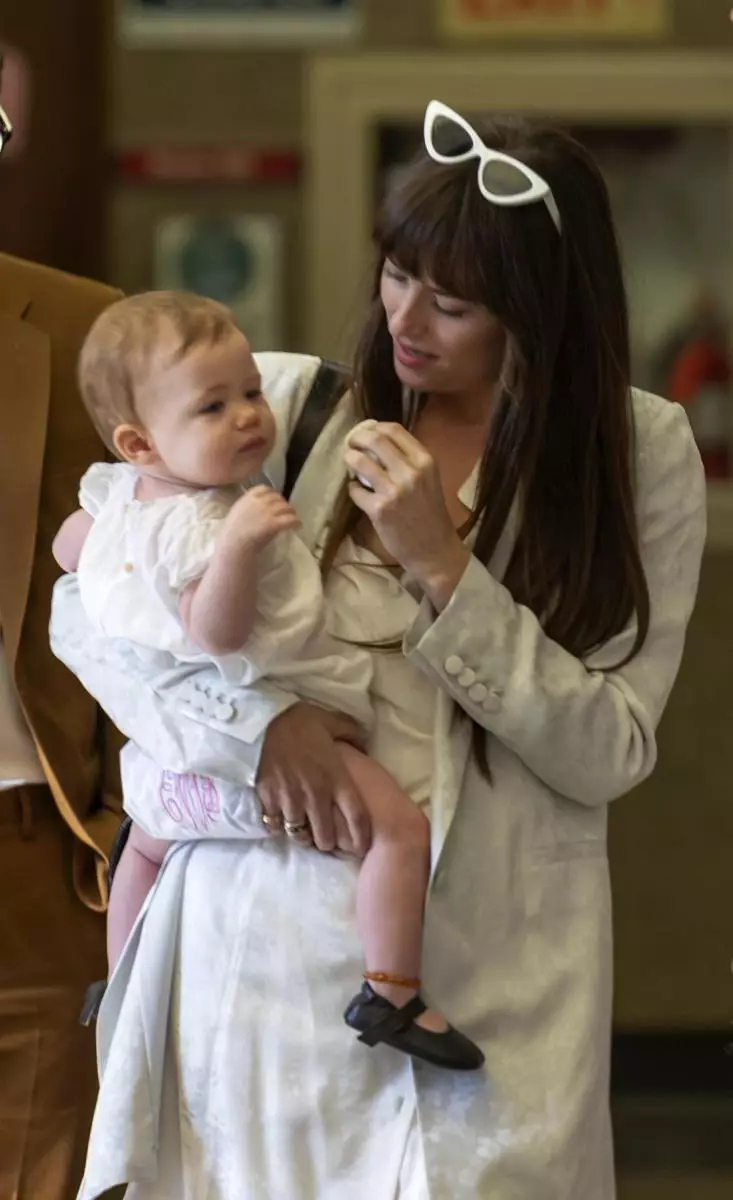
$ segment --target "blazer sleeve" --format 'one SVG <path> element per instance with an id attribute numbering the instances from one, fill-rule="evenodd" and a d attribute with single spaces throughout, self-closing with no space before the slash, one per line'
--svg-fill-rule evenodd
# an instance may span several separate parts
<path id="1" fill-rule="evenodd" d="M 265 732 L 273 719 L 295 703 L 297 698 L 265 680 L 241 690 L 224 685 L 216 666 L 191 668 L 161 654 L 160 661 L 142 660 L 125 642 L 97 636 L 84 615 L 75 575 L 67 575 L 58 580 L 53 593 L 51 621 L 51 647 L 58 658 L 73 672 L 120 732 L 167 771 L 212 775 L 247 788 L 255 783 Z"/>
<path id="2" fill-rule="evenodd" d="M 408 656 L 447 690 L 470 717 L 514 752 L 535 775 L 556 792 L 586 805 L 600 805 L 625 793 L 652 773 L 657 755 L 655 732 L 679 669 L 687 626 L 695 601 L 706 528 L 706 486 L 701 462 L 684 410 L 666 403 L 652 423 L 638 458 L 638 516 L 642 557 L 651 599 L 650 629 L 640 652 L 624 667 L 613 669 L 632 650 L 636 632 L 636 622 L 581 661 L 544 634 L 535 614 L 514 602 L 510 592 L 473 557 L 447 606 L 438 616 L 425 600 L 403 646 Z"/>

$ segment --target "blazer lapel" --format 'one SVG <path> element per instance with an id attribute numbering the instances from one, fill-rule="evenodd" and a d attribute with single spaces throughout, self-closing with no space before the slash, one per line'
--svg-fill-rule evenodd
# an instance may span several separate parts
<path id="1" fill-rule="evenodd" d="M 50 393 L 50 348 L 48 336 L 23 318 L 29 309 L 27 297 L 0 297 L 0 404 L 3 415 L 3 434 L 0 445 L 0 622 L 5 650 L 12 671 L 17 653 L 32 572 Z"/>
<path id="2" fill-rule="evenodd" d="M 437 697 L 434 733 L 434 768 L 431 798 L 431 855 L 433 876 L 455 815 L 470 754 L 472 741 L 470 720 L 458 718 L 453 701 L 449 694 L 441 690 Z M 506 572 L 516 540 L 520 512 L 519 500 L 516 497 L 488 568 L 497 580 L 501 580 Z"/>

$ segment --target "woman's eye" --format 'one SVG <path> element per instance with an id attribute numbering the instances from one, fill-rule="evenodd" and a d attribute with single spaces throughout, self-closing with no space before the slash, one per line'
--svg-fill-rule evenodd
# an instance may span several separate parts
<path id="1" fill-rule="evenodd" d="M 402 283 L 407 282 L 408 276 L 390 263 L 386 263 L 384 269 L 386 276 L 391 280 L 398 283 Z"/>
<path id="2" fill-rule="evenodd" d="M 446 307 L 436 302 L 436 308 L 441 314 L 455 318 L 460 318 L 466 315 L 466 309 L 454 309 Z"/>

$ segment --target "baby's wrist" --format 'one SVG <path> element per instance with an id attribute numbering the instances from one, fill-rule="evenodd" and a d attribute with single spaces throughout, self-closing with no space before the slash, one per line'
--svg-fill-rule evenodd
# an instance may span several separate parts
<path id="1" fill-rule="evenodd" d="M 234 524 L 230 527 L 224 529 L 221 541 L 221 547 L 224 554 L 228 557 L 233 557 L 240 559 L 244 557 L 255 556 L 264 543 L 261 536 L 256 531 Z"/>

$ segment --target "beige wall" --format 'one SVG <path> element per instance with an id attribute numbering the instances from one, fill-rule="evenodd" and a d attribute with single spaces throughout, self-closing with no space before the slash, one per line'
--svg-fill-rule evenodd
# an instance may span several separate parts
<path id="1" fill-rule="evenodd" d="M 249 54 L 238 51 L 185 51 L 129 50 L 113 53 L 114 81 L 111 94 L 113 135 L 120 144 L 132 144 L 145 138 L 180 139 L 183 130 L 193 139 L 242 139 L 256 145 L 299 145 L 304 134 L 301 97 L 302 69 L 308 53 L 257 50 Z M 365 11 L 365 33 L 358 47 L 371 50 L 398 49 L 433 50 L 447 44 L 437 33 L 436 5 L 430 0 L 363 0 Z M 733 51 L 733 32 L 727 22 L 727 4 L 719 0 L 673 0 L 675 32 L 658 45 L 661 51 L 667 47 L 720 49 L 727 44 Z M 563 43 L 511 42 L 512 48 L 525 47 L 529 52 Z M 611 43 L 616 49 L 634 48 L 634 44 L 620 40 Z M 594 43 L 568 43 L 583 53 Z M 482 49 L 492 48 L 484 41 Z"/>
<path id="2" fill-rule="evenodd" d="M 110 32 L 109 128 L 113 145 L 119 149 L 158 143 L 240 143 L 255 148 L 305 149 L 304 70 L 314 51 L 264 50 L 122 49 L 116 46 Z M 167 212 L 238 208 L 245 212 L 271 211 L 282 218 L 287 242 L 287 304 L 285 348 L 308 349 L 306 307 L 308 303 L 302 216 L 303 191 L 301 185 L 232 188 L 151 187 L 122 185 L 113 188 L 107 278 L 132 291 L 151 284 L 151 233 L 157 217 Z M 437 32 L 436 6 L 429 0 L 364 0 L 365 28 L 361 41 L 349 44 L 348 50 L 434 50 L 443 46 L 462 53 L 462 48 L 443 41 Z M 658 47 L 719 49 L 726 40 L 733 50 L 733 27 L 727 22 L 726 5 L 719 0 L 674 0 L 675 32 Z M 535 53 L 548 45 L 557 51 L 563 43 L 511 42 L 511 49 Z M 569 44 L 581 54 L 593 43 Z M 622 50 L 629 42 L 613 41 L 612 48 Z M 636 47 L 647 51 L 651 44 L 645 40 Z M 485 41 L 478 49 L 492 49 Z"/>

